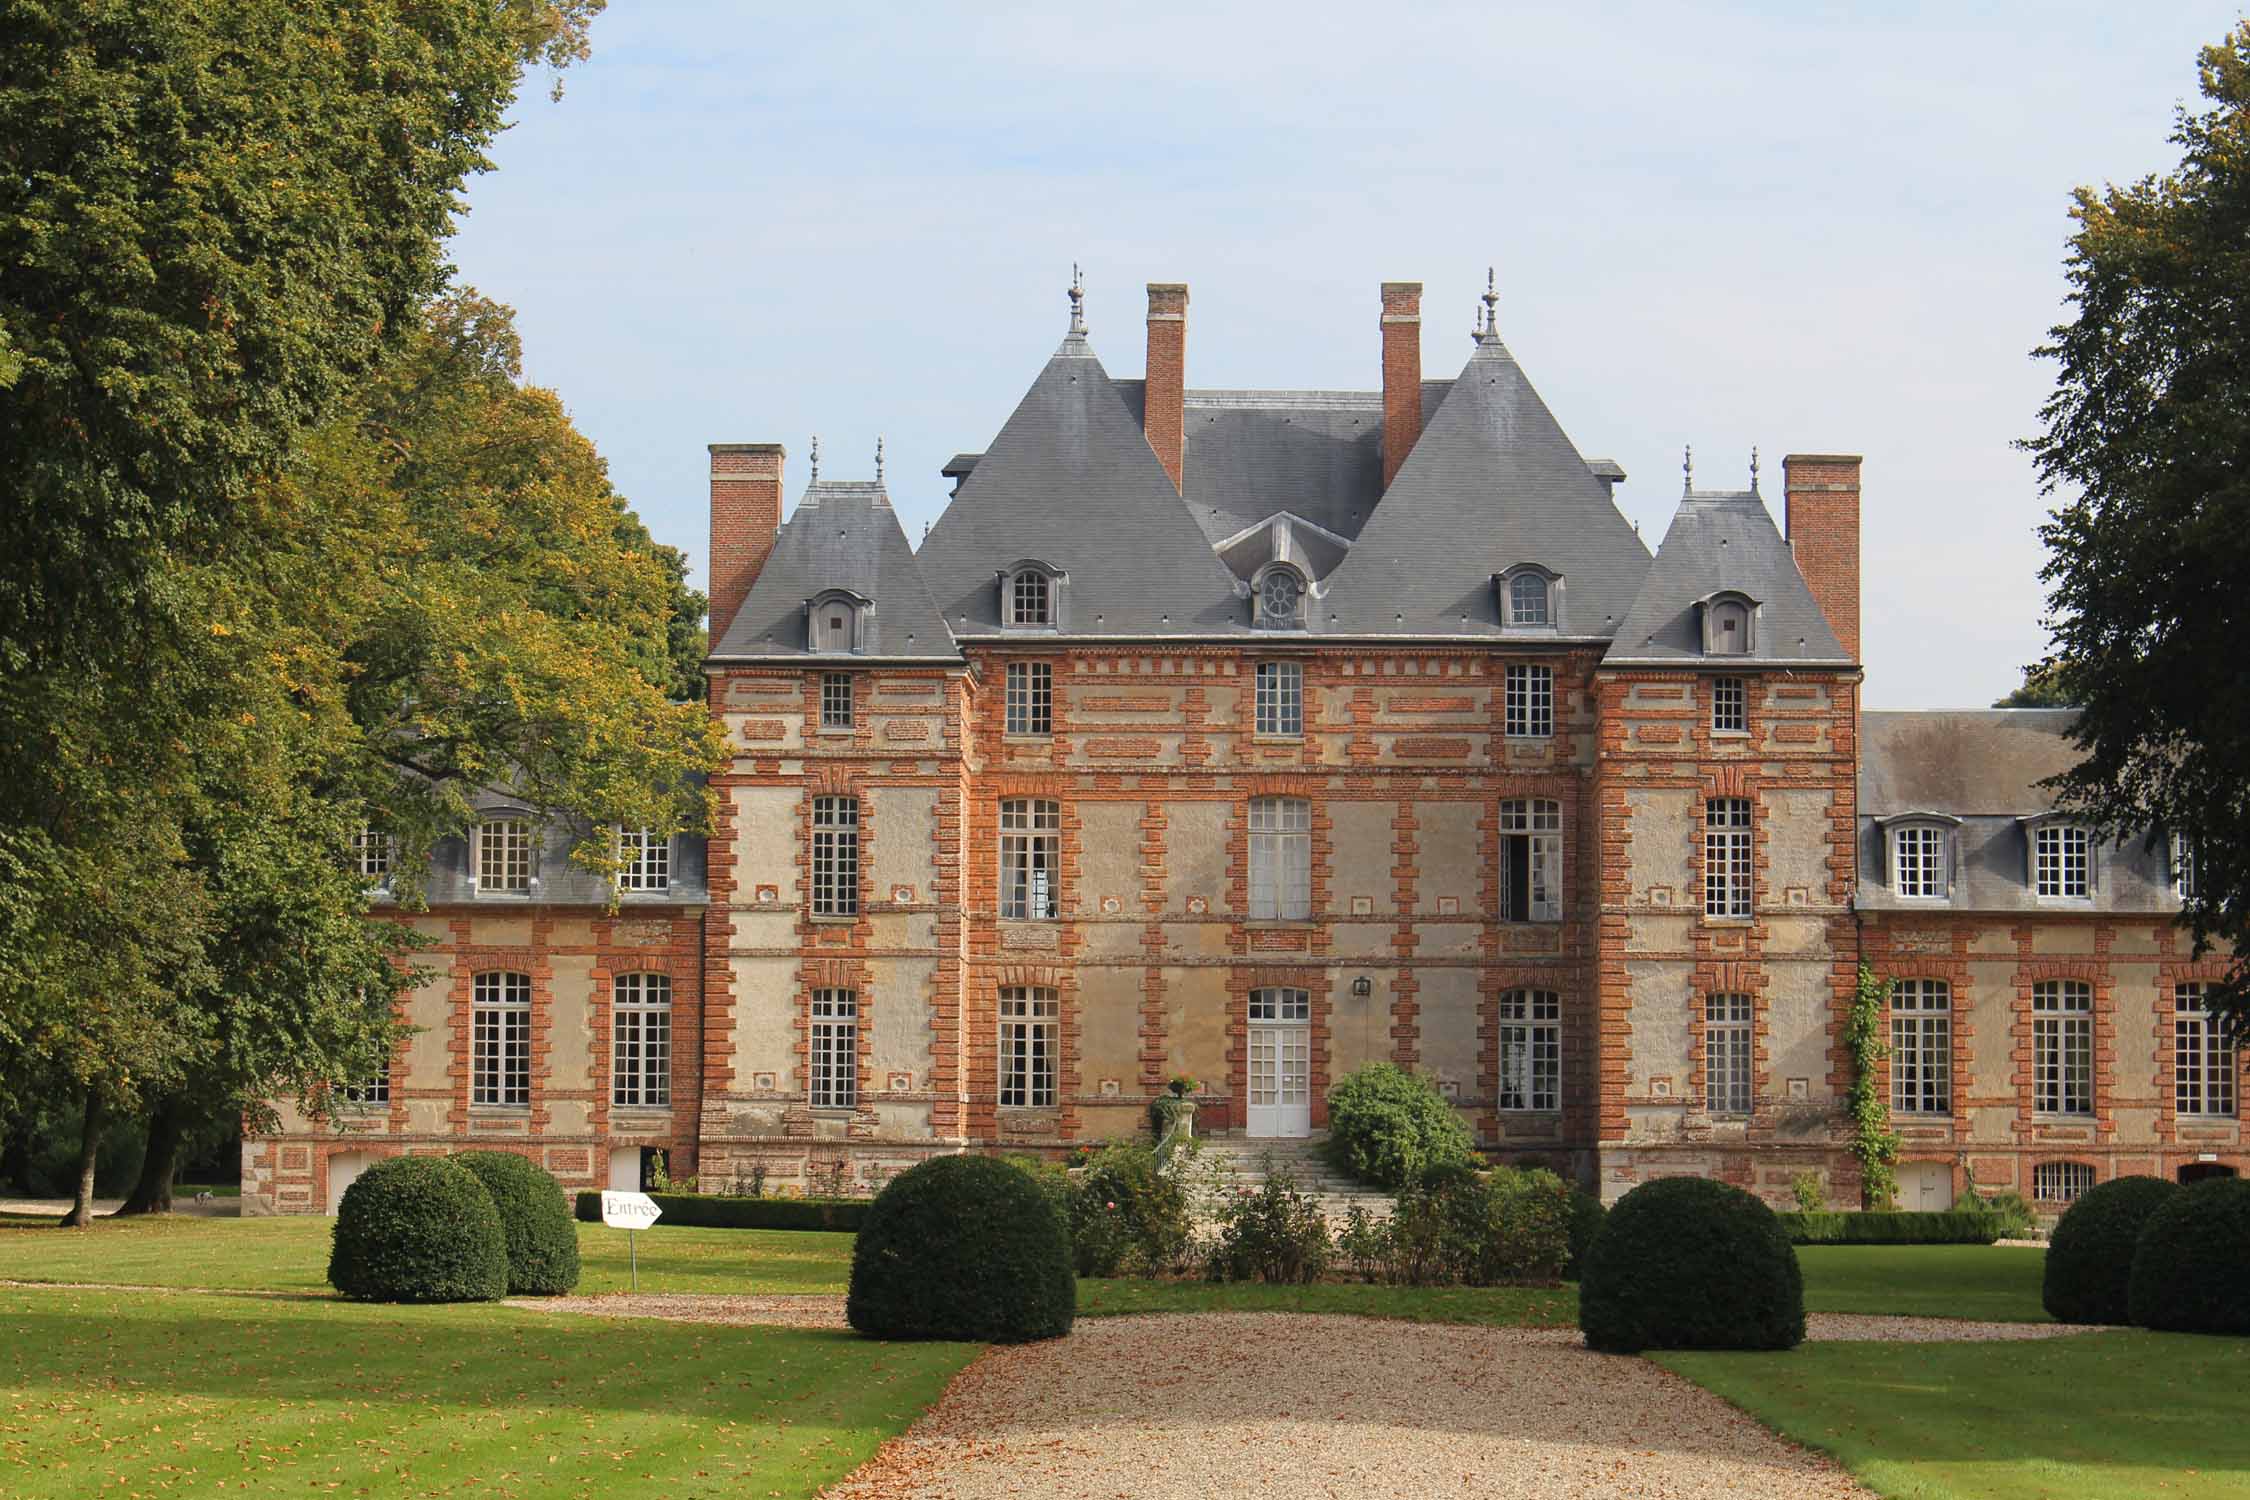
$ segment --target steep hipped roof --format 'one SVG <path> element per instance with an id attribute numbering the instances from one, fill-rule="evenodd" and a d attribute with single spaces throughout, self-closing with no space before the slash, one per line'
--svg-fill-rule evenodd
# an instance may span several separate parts
<path id="1" fill-rule="evenodd" d="M 715 659 L 743 659 L 778 655 L 799 656 L 807 651 L 805 602 L 828 589 L 844 589 L 874 601 L 861 650 L 845 660 L 872 658 L 959 659 L 956 650 L 880 482 L 817 481 L 810 485 L 776 538 L 775 545 L 742 606 L 712 654 Z"/>
<path id="2" fill-rule="evenodd" d="M 1632 607 L 1617 628 L 1605 664 L 1705 660 L 1697 605 L 1717 591 L 1741 592 L 1759 603 L 1750 654 L 1711 659 L 1716 665 L 1849 663 L 1760 497 L 1752 492 L 1691 492 L 1682 502 Z"/>
<path id="3" fill-rule="evenodd" d="M 1919 810 L 1960 816 L 1989 815 L 2024 816 L 2048 811 L 2054 804 L 2053 794 L 2038 783 L 2075 765 L 2081 754 L 2066 736 L 2078 710 L 2068 708 L 1947 711 L 1865 711 L 1860 716 L 1859 812 L 1875 819 Z"/>
<path id="4" fill-rule="evenodd" d="M 1048 363 L 962 485 L 916 554 L 923 576 L 955 636 L 1000 633 L 995 575 L 1016 560 L 1035 559 L 1068 573 L 1068 633 L 1072 635 L 1171 635 L 1212 633 L 1237 626 L 1246 614 L 1232 579 L 1191 517 L 1136 420 L 1082 335 L 1072 333 Z"/>
<path id="5" fill-rule="evenodd" d="M 1520 563 L 1537 563 L 1564 578 L 1562 636 L 1609 637 L 1623 617 L 1650 564 L 1647 551 L 1495 333 L 1484 334 L 1325 591 L 1323 628 L 1342 634 L 1498 635 L 1499 621 L 1491 578 Z"/>

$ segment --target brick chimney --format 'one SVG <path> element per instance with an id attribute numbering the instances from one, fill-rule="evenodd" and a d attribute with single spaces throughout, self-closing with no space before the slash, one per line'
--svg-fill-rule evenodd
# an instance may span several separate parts
<path id="1" fill-rule="evenodd" d="M 709 641 L 714 650 L 746 598 L 772 548 L 780 522 L 784 448 L 778 443 L 710 443 Z"/>
<path id="2" fill-rule="evenodd" d="M 1183 487 L 1184 459 L 1184 358 L 1186 311 L 1190 293 L 1186 284 L 1147 284 L 1148 303 L 1144 425 L 1147 440 L 1178 491 Z"/>
<path id="3" fill-rule="evenodd" d="M 1785 456 L 1786 532 L 1795 561 L 1847 655 L 1856 663 L 1860 658 L 1860 455 L 1797 454 Z"/>
<path id="4" fill-rule="evenodd" d="M 1421 282 L 1384 282 L 1381 287 L 1382 372 L 1384 405 L 1383 456 L 1383 488 L 1387 490 L 1419 437 L 1421 417 L 1420 333 Z"/>

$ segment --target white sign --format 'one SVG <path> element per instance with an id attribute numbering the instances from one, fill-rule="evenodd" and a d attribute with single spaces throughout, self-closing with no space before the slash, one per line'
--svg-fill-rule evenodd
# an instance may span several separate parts
<path id="1" fill-rule="evenodd" d="M 637 1192 L 605 1191 L 601 1194 L 603 1223 L 608 1226 L 635 1229 L 650 1227 L 660 1216 L 662 1211 L 649 1195 Z"/>

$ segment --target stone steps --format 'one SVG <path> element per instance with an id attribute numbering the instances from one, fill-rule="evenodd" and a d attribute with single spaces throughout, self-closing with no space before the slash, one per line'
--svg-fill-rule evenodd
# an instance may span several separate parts
<path id="1" fill-rule="evenodd" d="M 1262 1189 L 1271 1172 L 1287 1172 L 1298 1189 L 1314 1200 L 1331 1223 L 1341 1223 L 1355 1206 L 1374 1217 L 1387 1217 L 1395 1208 L 1394 1196 L 1337 1172 L 1324 1158 L 1320 1139 L 1278 1141 L 1221 1137 L 1202 1140 L 1201 1161 L 1207 1171 L 1211 1163 L 1224 1163 L 1228 1181 L 1237 1188 Z"/>

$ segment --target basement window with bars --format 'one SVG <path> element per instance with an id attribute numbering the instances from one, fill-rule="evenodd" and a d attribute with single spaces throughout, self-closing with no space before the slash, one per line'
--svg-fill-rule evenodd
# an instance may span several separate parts
<path id="1" fill-rule="evenodd" d="M 1257 664 L 1255 679 L 1255 731 L 1259 736 L 1296 737 L 1303 733 L 1303 701 L 1302 668 L 1298 663 L 1269 662 Z"/>
<path id="2" fill-rule="evenodd" d="M 1514 990 L 1502 995 L 1500 1003 L 1500 1108 L 1505 1111 L 1553 1112 L 1560 1109 L 1560 994 L 1545 990 Z"/>
<path id="3" fill-rule="evenodd" d="M 1704 846 L 1705 916 L 1740 920 L 1753 915 L 1753 842 L 1751 801 L 1746 798 L 1714 798 L 1707 800 Z"/>
<path id="4" fill-rule="evenodd" d="M 1007 1107 L 1041 1108 L 1054 1106 L 1057 1095 L 1058 1002 L 1052 989 L 1012 986 L 1002 988 L 999 994 L 1000 1106 Z"/>
<path id="5" fill-rule="evenodd" d="M 1053 669 L 1049 662 L 1008 663 L 1005 681 L 1005 734 L 1012 736 L 1048 735 L 1052 733 Z"/>
<path id="6" fill-rule="evenodd" d="M 1510 665 L 1504 671 L 1504 735 L 1509 738 L 1551 738 L 1554 733 L 1554 674 L 1550 667 L 1536 665 Z"/>
<path id="7" fill-rule="evenodd" d="M 1892 988 L 1890 1025 L 1892 1106 L 1895 1113 L 1914 1115 L 1946 1115 L 1951 1113 L 1950 1079 L 1952 1046 L 1950 985 L 1940 980 L 1908 979 L 1896 981 Z"/>
<path id="8" fill-rule="evenodd" d="M 2045 824 L 2034 829 L 2033 841 L 2035 893 L 2042 898 L 2083 899 L 2091 895 L 2091 836 L 2085 828 L 2067 824 Z"/>
<path id="9" fill-rule="evenodd" d="M 514 819 L 494 819 L 481 822 L 475 830 L 475 881 L 477 892 L 484 895 L 528 894 L 532 862 L 530 829 L 527 823 Z"/>
<path id="10" fill-rule="evenodd" d="M 619 829 L 618 836 L 620 864 L 616 887 L 622 892 L 646 894 L 661 893 L 669 889 L 670 838 L 647 828 L 637 829 Z"/>
<path id="11" fill-rule="evenodd" d="M 1058 916 L 1059 803 L 1043 799 L 1017 798 L 1000 802 L 1000 917 L 1012 920 L 1048 920 Z"/>
<path id="12" fill-rule="evenodd" d="M 2035 1164 L 2033 1174 L 2033 1197 L 2037 1202 L 2067 1205 L 2095 1185 L 2095 1168 L 2089 1163 L 2056 1161 Z"/>
<path id="13" fill-rule="evenodd" d="M 850 673 L 824 673 L 821 679 L 820 726 L 823 731 L 851 730 L 854 726 L 854 680 Z"/>
<path id="14" fill-rule="evenodd" d="M 2207 1009 L 2208 984 L 2184 983 L 2175 987 L 2174 1066 L 2175 1112 L 2181 1116 L 2232 1118 L 2236 1111 L 2237 1062 L 2235 1048 L 2221 1021 Z"/>
<path id="15" fill-rule="evenodd" d="M 809 1103 L 812 1108 L 847 1109 L 856 1107 L 858 1076 L 858 1009 L 856 992 L 848 989 L 816 989 L 811 998 L 809 1046 Z"/>
<path id="16" fill-rule="evenodd" d="M 857 917 L 860 891 L 859 804 L 856 798 L 845 796 L 820 796 L 813 799 L 811 856 L 812 872 L 812 915 L 816 917 Z"/>
<path id="17" fill-rule="evenodd" d="M 1714 994 L 1706 997 L 1703 1042 L 1707 1110 L 1714 1115 L 1748 1115 L 1753 1107 L 1753 1001 L 1747 994 Z"/>
<path id="18" fill-rule="evenodd" d="M 472 1104 L 481 1107 L 522 1108 L 530 1105 L 531 1017 L 531 979 L 526 973 L 497 971 L 476 974 L 473 979 L 472 1047 Z"/>
<path id="19" fill-rule="evenodd" d="M 1720 677 L 1712 680 L 1711 729 L 1716 734 L 1747 734 L 1747 688 L 1745 679 L 1737 677 Z"/>
<path id="20" fill-rule="evenodd" d="M 1551 799 L 1506 799 L 1500 805 L 1500 919 L 1511 922 L 1557 921 L 1561 918 L 1562 860 L 1561 803 Z"/>
<path id="21" fill-rule="evenodd" d="M 2033 985 L 2034 1108 L 2040 1116 L 2089 1117 L 2094 1113 L 2092 1057 L 2093 1053 L 2092 988 L 2087 982 L 2074 980 L 2039 981 Z"/>
<path id="22" fill-rule="evenodd" d="M 1891 837 L 1891 854 L 1894 891 L 1900 898 L 1921 899 L 1942 899 L 1948 894 L 1947 833 L 1943 828 L 1926 825 L 1910 825 L 1894 828 Z"/>
<path id="23" fill-rule="evenodd" d="M 622 1108 L 660 1108 L 670 1104 L 672 989 L 670 976 L 653 972 L 618 975 L 612 985 L 612 1104 Z"/>

